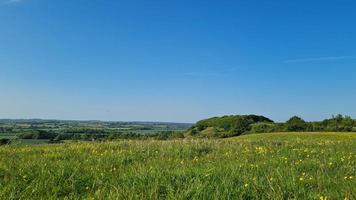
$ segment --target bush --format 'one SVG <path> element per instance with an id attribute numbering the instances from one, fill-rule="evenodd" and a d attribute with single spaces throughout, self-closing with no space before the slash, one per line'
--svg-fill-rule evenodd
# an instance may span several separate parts
<path id="1" fill-rule="evenodd" d="M 251 125 L 251 131 L 249 132 L 254 133 L 266 133 L 275 132 L 277 130 L 276 127 L 277 125 L 273 123 L 266 123 L 260 122 L 262 123 L 256 123 Z"/>
<path id="2" fill-rule="evenodd" d="M 7 138 L 1 138 L 0 141 L 0 145 L 7 145 L 11 143 L 11 140 Z"/>
<path id="3" fill-rule="evenodd" d="M 220 137 L 220 138 L 236 136 L 248 133 L 258 133 L 281 132 L 320 132 L 324 131 L 341 132 L 356 132 L 356 120 L 355 120 L 348 116 L 338 115 L 320 122 L 307 122 L 298 116 L 294 116 L 284 123 L 275 123 L 266 117 L 254 115 L 237 115 L 235 116 L 231 116 L 215 117 L 197 122 L 197 124 L 191 127 L 185 134 L 189 136 L 208 137 Z"/>
<path id="4" fill-rule="evenodd" d="M 25 133 L 20 135 L 19 138 L 24 139 L 38 139 L 38 133 L 34 133 L 33 132 L 29 133 Z"/>
<path id="5" fill-rule="evenodd" d="M 263 116 L 251 115 L 230 115 L 232 116 L 215 117 L 197 122 L 197 124 L 188 131 L 188 135 L 196 135 L 204 137 L 222 137 L 220 138 L 228 137 L 237 136 L 249 131 L 250 131 L 252 124 L 261 122 L 268 123 L 273 123 L 273 121 Z"/>
<path id="6" fill-rule="evenodd" d="M 297 116 L 295 116 L 291 118 L 286 122 L 287 130 L 290 131 L 305 131 L 307 127 L 307 125 L 305 121 L 301 118 Z"/>

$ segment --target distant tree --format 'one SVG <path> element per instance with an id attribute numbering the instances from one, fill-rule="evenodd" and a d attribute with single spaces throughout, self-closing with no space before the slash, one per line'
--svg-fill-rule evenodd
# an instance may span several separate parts
<path id="1" fill-rule="evenodd" d="M 260 123 L 255 123 L 251 125 L 251 131 L 249 132 L 254 133 L 268 133 L 276 131 L 283 131 L 281 130 L 283 129 L 279 130 L 277 128 L 278 125 L 276 123 L 272 123 L 258 122 Z"/>
<path id="2" fill-rule="evenodd" d="M 6 145 L 11 143 L 11 140 L 7 138 L 3 138 L 1 139 L 0 140 L 0 145 Z"/>
<path id="3" fill-rule="evenodd" d="M 39 135 L 37 131 L 33 131 L 35 132 L 30 132 L 21 134 L 19 137 L 19 138 L 24 139 L 38 139 Z"/>
<path id="4" fill-rule="evenodd" d="M 289 131 L 305 131 L 307 127 L 307 123 L 301 118 L 297 116 L 293 116 L 293 117 L 289 119 L 286 123 L 287 129 Z"/>
<path id="5" fill-rule="evenodd" d="M 230 116 L 215 117 L 199 121 L 190 131 L 190 135 L 195 135 L 202 136 L 206 135 L 218 137 L 226 137 L 237 136 L 249 131 L 250 131 L 252 124 L 261 122 L 262 123 L 273 123 L 273 121 L 263 116 L 253 115 L 228 115 Z"/>
<path id="6" fill-rule="evenodd" d="M 339 114 L 335 116 L 333 115 L 331 119 L 327 119 L 322 122 L 323 126 L 324 126 L 326 131 L 353 131 L 355 124 L 355 120 L 348 116 L 344 116 L 340 114 Z"/>

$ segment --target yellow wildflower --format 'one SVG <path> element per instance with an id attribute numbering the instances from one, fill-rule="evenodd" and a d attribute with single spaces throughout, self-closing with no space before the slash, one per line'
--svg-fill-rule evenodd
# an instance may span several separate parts
<path id="1" fill-rule="evenodd" d="M 325 196 L 322 196 L 321 195 L 320 200 L 327 200 L 327 196 L 323 197 Z"/>

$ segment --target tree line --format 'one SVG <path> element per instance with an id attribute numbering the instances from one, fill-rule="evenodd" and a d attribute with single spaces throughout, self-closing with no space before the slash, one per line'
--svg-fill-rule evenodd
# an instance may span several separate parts
<path id="1" fill-rule="evenodd" d="M 297 116 L 292 117 L 284 123 L 256 123 L 251 125 L 250 133 L 257 133 L 280 132 L 356 132 L 356 121 L 349 116 L 345 116 L 338 114 L 340 115 L 333 116 L 329 119 L 326 119 L 322 121 L 316 122 L 307 122 L 301 118 Z"/>
<path id="2" fill-rule="evenodd" d="M 19 139 L 34 139 L 47 140 L 51 143 L 57 143 L 66 140 L 97 141 L 113 140 L 118 139 L 157 139 L 161 140 L 182 138 L 191 137 L 214 137 L 221 138 L 237 136 L 244 134 L 257 133 L 286 132 L 356 132 L 356 120 L 355 120 L 348 116 L 344 116 L 339 114 L 323 121 L 313 122 L 308 122 L 297 116 L 294 116 L 285 122 L 275 122 L 267 117 L 256 115 L 232 115 L 220 117 L 215 117 L 199 121 L 190 128 L 185 131 L 159 131 L 148 134 L 142 134 L 135 132 L 122 132 L 116 129 L 102 128 L 91 128 L 73 127 L 62 130 L 54 129 L 35 129 L 27 130 L 22 133 L 17 135 Z M 0 140 L 0 145 L 9 144 L 12 140 L 4 138 Z M 11 128 L 0 128 L 0 133 L 3 132 L 10 131 Z"/>
<path id="3" fill-rule="evenodd" d="M 285 122 L 277 123 L 266 117 L 255 115 L 234 115 L 219 117 L 215 117 L 199 121 L 192 127 L 188 130 L 186 135 L 190 136 L 207 137 L 222 137 L 220 138 L 238 136 L 243 134 L 256 133 L 285 132 L 356 132 L 356 120 L 355 120 L 348 116 L 344 116 L 339 114 L 323 121 L 313 122 L 308 122 L 297 116 L 294 116 Z"/>

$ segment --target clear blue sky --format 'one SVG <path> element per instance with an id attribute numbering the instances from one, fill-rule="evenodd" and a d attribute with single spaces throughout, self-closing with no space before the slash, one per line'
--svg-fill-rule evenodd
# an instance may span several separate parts
<path id="1" fill-rule="evenodd" d="M 0 118 L 36 118 L 162 121 L 193 122 L 202 118 L 227 114 L 260 114 L 282 122 L 294 114 L 309 120 L 318 120 L 339 113 L 356 117 L 356 11 L 356 0 L 307 0 L 291 1 L 279 0 L 265 1 L 257 0 L 215 1 L 157 0 L 153 1 L 141 0 L 67 0 L 59 1 L 37 0 L 0 0 Z"/>

